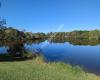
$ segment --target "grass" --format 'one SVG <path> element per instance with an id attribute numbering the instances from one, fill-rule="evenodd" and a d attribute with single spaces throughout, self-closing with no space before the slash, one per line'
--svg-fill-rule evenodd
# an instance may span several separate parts
<path id="1" fill-rule="evenodd" d="M 100 80 L 100 77 L 93 74 L 87 73 L 84 72 L 80 67 L 76 66 L 72 67 L 71 65 L 62 63 L 58 62 L 60 63 L 44 63 L 43 59 L 39 57 L 38 57 L 35 59 L 26 61 L 12 62 L 0 62 L 0 80 Z"/>

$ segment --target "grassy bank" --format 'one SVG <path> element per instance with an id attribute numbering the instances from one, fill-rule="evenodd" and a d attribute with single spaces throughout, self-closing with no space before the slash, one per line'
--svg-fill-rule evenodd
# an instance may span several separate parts
<path id="1" fill-rule="evenodd" d="M 14 62 L 0 62 L 0 80 L 100 80 L 100 77 L 97 76 L 93 74 L 85 73 L 81 68 L 77 67 L 79 66 L 73 67 L 67 64 L 61 63 L 49 63 L 47 64 L 42 61 L 43 60 L 38 57 L 37 59 L 33 60 L 24 61 Z"/>

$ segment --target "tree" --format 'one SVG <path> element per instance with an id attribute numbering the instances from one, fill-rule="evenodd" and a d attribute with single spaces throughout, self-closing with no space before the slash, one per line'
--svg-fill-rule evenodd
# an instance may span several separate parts
<path id="1" fill-rule="evenodd" d="M 93 39 L 98 40 L 100 39 L 100 31 L 96 29 L 97 30 L 93 30 L 89 32 L 89 39 Z"/>
<path id="2" fill-rule="evenodd" d="M 1 30 L 6 29 L 6 25 L 5 27 L 6 23 L 6 19 L 1 19 L 0 17 L 0 29 L 3 29 Z"/>
<path id="3" fill-rule="evenodd" d="M 1 19 L 0 17 L 0 39 L 3 39 L 5 35 L 4 30 L 6 29 L 6 25 L 5 27 L 6 23 L 6 20 L 5 19 Z"/>

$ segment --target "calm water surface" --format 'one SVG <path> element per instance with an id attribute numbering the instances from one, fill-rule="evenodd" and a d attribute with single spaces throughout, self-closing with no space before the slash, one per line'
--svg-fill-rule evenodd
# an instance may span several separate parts
<path id="1" fill-rule="evenodd" d="M 34 49 L 39 49 L 44 56 L 46 61 L 49 62 L 60 62 L 69 63 L 73 65 L 79 65 L 85 69 L 86 70 L 90 72 L 97 73 L 95 74 L 100 74 L 100 45 L 91 46 L 87 45 L 83 46 L 84 45 L 79 46 L 81 45 L 73 45 L 67 42 L 61 43 L 51 43 L 47 41 L 43 42 L 42 42 L 38 44 L 24 45 L 28 48 L 26 49 L 30 49 L 32 51 Z"/>

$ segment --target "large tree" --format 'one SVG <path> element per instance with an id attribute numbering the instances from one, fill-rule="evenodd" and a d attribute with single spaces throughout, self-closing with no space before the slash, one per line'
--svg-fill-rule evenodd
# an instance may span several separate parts
<path id="1" fill-rule="evenodd" d="M 6 19 L 1 19 L 0 17 L 0 29 L 5 29 L 6 27 Z"/>

